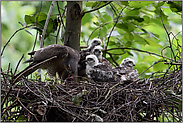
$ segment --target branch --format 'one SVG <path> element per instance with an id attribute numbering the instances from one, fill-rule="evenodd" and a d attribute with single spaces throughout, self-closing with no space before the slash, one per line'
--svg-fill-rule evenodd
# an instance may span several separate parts
<path id="1" fill-rule="evenodd" d="M 36 67 L 46 62 L 55 58 L 57 58 L 57 56 L 54 56 L 46 60 L 44 60 L 44 61 L 37 64 L 29 68 L 16 77 L 13 82 L 12 82 L 8 91 L 6 95 L 2 101 L 1 104 L 1 108 L 2 108 L 5 102 L 5 101 L 9 95 L 11 90 L 12 90 L 12 88 L 14 85 L 19 79 L 23 74 Z"/>
<path id="2" fill-rule="evenodd" d="M 15 75 L 16 72 L 20 63 L 24 56 L 24 54 L 23 54 L 18 63 L 16 67 L 13 75 Z"/>
<path id="3" fill-rule="evenodd" d="M 119 65 L 114 59 L 111 53 L 107 52 L 105 53 L 107 53 L 111 56 L 110 57 L 117 66 L 119 66 Z"/>
<path id="4" fill-rule="evenodd" d="M 127 6 L 125 6 L 121 11 L 119 14 L 119 15 L 111 31 L 110 32 L 109 37 L 108 35 L 107 45 L 105 47 L 106 51 L 108 46 L 109 40 L 114 29 L 119 20 L 120 17 L 123 11 Z"/>
<path id="5" fill-rule="evenodd" d="M 109 49 L 105 49 L 104 51 L 108 51 L 118 49 L 124 49 L 133 50 L 141 52 L 143 52 L 154 55 L 165 58 L 173 61 L 176 61 L 172 59 L 158 54 L 146 51 L 134 48 L 113 48 Z"/>
<path id="6" fill-rule="evenodd" d="M 40 44 L 40 48 L 44 47 L 43 46 L 44 36 L 45 36 L 47 27 L 50 17 L 53 7 L 55 1 L 52 1 L 52 3 L 49 10 L 46 21 L 44 27 L 41 39 Z"/>
<path id="7" fill-rule="evenodd" d="M 2 56 L 4 51 L 6 47 L 13 37 L 14 35 L 20 31 L 26 29 L 24 28 L 28 28 L 32 26 L 31 24 L 30 26 L 26 26 L 22 28 L 21 28 L 16 31 L 15 32 L 10 38 L 6 44 L 5 44 L 1 53 L 1 57 Z"/>
<path id="8" fill-rule="evenodd" d="M 30 70 L 42 64 L 51 60 L 55 58 L 57 58 L 57 56 L 54 56 L 41 62 L 36 64 L 36 65 L 33 66 L 29 68 L 16 77 L 12 84 L 16 83 L 17 80 L 23 75 Z"/>
<path id="9" fill-rule="evenodd" d="M 138 75 L 138 77 L 144 73 L 146 71 L 156 64 L 160 62 L 165 62 L 165 60 L 161 60 L 159 61 L 154 62 L 150 67 L 149 67 L 141 73 Z"/>
<path id="10" fill-rule="evenodd" d="M 170 43 L 170 48 L 172 52 L 173 56 L 176 62 L 176 58 L 172 47 L 171 40 L 169 35 L 170 35 L 167 30 L 163 21 L 162 15 L 162 11 L 160 5 L 160 1 L 159 3 L 160 11 L 160 15 L 162 23 L 168 37 L 169 45 Z"/>
<path id="11" fill-rule="evenodd" d="M 59 9 L 59 5 L 57 0 L 57 7 L 59 14 L 59 15 L 61 19 L 62 24 L 65 30 L 65 26 L 62 18 L 65 12 L 66 8 L 66 5 L 63 11 L 63 12 L 62 16 L 61 13 Z M 61 25 L 60 23 L 59 27 L 56 38 L 56 43 L 57 45 L 58 36 L 60 31 Z"/>
<path id="12" fill-rule="evenodd" d="M 52 3 L 49 10 L 46 21 L 44 27 L 42 34 L 41 40 L 40 43 L 40 47 L 41 49 L 44 45 L 44 39 L 46 32 L 47 27 L 49 22 L 50 17 L 53 7 L 55 1 L 52 1 Z M 40 76 L 40 81 L 41 79 L 41 69 L 38 69 L 38 72 Z"/>
<path id="13" fill-rule="evenodd" d="M 101 8 L 111 3 L 113 1 L 110 1 L 101 6 L 97 8 L 87 11 L 86 10 L 83 14 L 89 13 L 100 9 Z"/>
<path id="14" fill-rule="evenodd" d="M 24 106 L 24 110 L 25 109 L 31 114 L 32 114 L 35 118 L 39 123 L 39 121 L 36 116 L 36 115 L 31 112 L 31 111 L 27 109 L 19 99 L 19 96 L 18 99 L 17 97 L 18 101 L 22 106 L 23 108 Z"/>
<path id="15" fill-rule="evenodd" d="M 33 47 L 32 52 L 34 51 L 37 40 L 38 34 L 38 30 L 36 28 L 36 35 Z M 38 13 L 38 16 L 36 18 L 36 27 L 38 27 L 38 18 L 42 8 L 42 2 L 41 0 L 41 5 L 40 9 Z"/>
<path id="16" fill-rule="evenodd" d="M 88 43 L 90 38 L 95 31 L 100 28 L 106 25 L 112 23 L 110 22 L 106 22 L 108 23 L 101 24 L 99 27 L 95 28 L 89 36 L 89 37 L 87 41 L 87 45 L 88 47 Z"/>

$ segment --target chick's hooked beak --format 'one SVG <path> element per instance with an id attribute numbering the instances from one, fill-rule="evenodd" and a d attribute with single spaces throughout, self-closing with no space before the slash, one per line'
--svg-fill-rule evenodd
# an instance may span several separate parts
<path id="1" fill-rule="evenodd" d="M 100 43 L 102 42 L 98 41 L 98 45 L 100 45 Z"/>

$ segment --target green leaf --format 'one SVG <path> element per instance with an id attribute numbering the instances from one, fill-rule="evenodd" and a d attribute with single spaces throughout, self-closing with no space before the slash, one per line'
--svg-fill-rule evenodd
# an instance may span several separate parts
<path id="1" fill-rule="evenodd" d="M 129 16 L 138 16 L 140 13 L 140 9 L 138 8 L 134 8 L 134 9 L 126 11 L 126 15 Z"/>
<path id="2" fill-rule="evenodd" d="M 154 1 L 130 1 L 129 6 L 135 8 L 141 8 L 149 5 L 150 4 L 154 3 Z"/>
<path id="3" fill-rule="evenodd" d="M 77 105 L 79 105 L 82 100 L 82 96 L 86 94 L 87 93 L 89 92 L 85 90 L 82 90 L 82 92 L 77 94 L 77 95 L 72 96 L 72 102 L 73 102 Z"/>
<path id="4" fill-rule="evenodd" d="M 122 5 L 128 6 L 127 5 L 129 4 L 128 1 L 120 1 Z"/>
<path id="5" fill-rule="evenodd" d="M 150 46 L 158 48 L 162 48 L 162 45 L 161 45 L 154 40 L 152 39 L 146 39 L 146 40 Z"/>
<path id="6" fill-rule="evenodd" d="M 104 21 L 101 21 L 104 23 L 112 21 L 112 19 L 110 15 L 105 14 L 103 15 Z"/>
<path id="7" fill-rule="evenodd" d="M 134 38 L 132 34 L 128 32 L 127 31 L 124 35 L 124 38 L 128 41 L 132 41 Z"/>
<path id="8" fill-rule="evenodd" d="M 128 32 L 130 32 L 134 31 L 135 27 L 131 24 L 127 23 L 120 23 L 116 24 L 116 27 L 120 28 Z"/>
<path id="9" fill-rule="evenodd" d="M 168 3 L 172 12 L 182 12 L 182 1 L 175 1 L 171 2 L 173 1 L 168 1 Z"/>
<path id="10" fill-rule="evenodd" d="M 102 28 L 101 26 L 100 33 L 101 38 L 102 37 L 106 37 L 107 31 L 107 29 L 104 25 Z"/>
<path id="11" fill-rule="evenodd" d="M 99 2 L 100 1 L 95 1 L 94 3 L 93 1 L 91 2 L 92 1 L 86 3 L 86 7 L 90 7 L 94 8 Z"/>
<path id="12" fill-rule="evenodd" d="M 86 2 L 86 7 L 92 7 L 92 6 L 94 2 L 92 1 L 93 2 L 89 1 L 91 2 Z"/>
<path id="13" fill-rule="evenodd" d="M 147 25 L 150 21 L 150 17 L 145 15 L 144 17 L 143 15 L 144 23 L 147 23 Z"/>
<path id="14" fill-rule="evenodd" d="M 5 24 L 1 22 L 1 30 L 3 30 L 3 32 L 8 30 L 8 26 Z M 2 34 L 2 31 L 1 32 Z"/>
<path id="15" fill-rule="evenodd" d="M 47 19 L 47 15 L 45 13 L 39 12 L 41 13 L 37 13 L 35 17 L 36 20 L 34 21 L 38 20 L 36 21 L 39 22 Z"/>
<path id="16" fill-rule="evenodd" d="M 149 44 L 145 39 L 137 35 L 134 35 L 134 41 L 140 43 L 138 44 L 143 44 L 144 45 Z"/>
<path id="17" fill-rule="evenodd" d="M 94 22 L 92 23 L 96 25 L 96 26 L 100 26 L 99 22 Z"/>
<path id="18" fill-rule="evenodd" d="M 92 17 L 91 14 L 92 13 L 88 13 L 84 15 L 82 19 L 81 25 L 83 25 L 90 22 Z"/>
<path id="19" fill-rule="evenodd" d="M 107 14 L 111 16 L 111 18 L 113 18 L 113 14 L 114 15 L 112 10 L 111 7 L 107 6 L 106 5 L 106 10 L 105 10 Z"/>
<path id="20" fill-rule="evenodd" d="M 141 62 L 146 62 L 152 64 L 153 64 L 154 61 L 158 61 L 159 59 L 157 57 L 148 55 L 149 56 L 145 56 L 142 60 L 141 58 Z"/>
<path id="21" fill-rule="evenodd" d="M 34 16 L 26 15 L 25 14 L 24 19 L 27 24 L 31 24 L 35 22 L 35 17 Z"/>
<path id="22" fill-rule="evenodd" d="M 161 72 L 167 68 L 167 64 L 166 66 L 163 62 L 160 62 L 158 63 L 153 66 L 154 71 L 161 71 Z"/>
<path id="23" fill-rule="evenodd" d="M 126 16 L 125 19 L 128 20 L 133 20 L 133 19 L 139 22 L 143 22 L 144 20 L 144 19 L 138 16 Z"/>
<path id="24" fill-rule="evenodd" d="M 120 28 L 127 31 L 128 30 L 128 26 L 123 23 L 119 23 L 115 25 L 117 26 L 115 27 Z"/>

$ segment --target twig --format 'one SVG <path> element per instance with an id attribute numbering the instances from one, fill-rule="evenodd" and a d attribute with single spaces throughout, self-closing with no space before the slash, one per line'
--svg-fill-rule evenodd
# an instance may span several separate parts
<path id="1" fill-rule="evenodd" d="M 103 7 L 111 3 L 113 1 L 110 1 L 101 6 L 97 8 L 87 11 L 84 12 L 84 14 L 92 12 L 98 10 Z"/>
<path id="2" fill-rule="evenodd" d="M 53 7 L 55 1 L 52 1 L 49 11 L 47 17 L 44 27 L 42 34 L 41 40 L 40 43 L 40 48 L 42 48 L 44 44 L 43 45 L 45 35 L 46 33 L 47 26 L 49 21 L 50 17 Z"/>
<path id="3" fill-rule="evenodd" d="M 26 29 L 24 28 L 28 28 L 32 26 L 31 24 L 30 26 L 26 26 L 15 31 L 15 33 L 13 33 L 13 34 L 4 46 L 2 51 L 1 52 L 1 56 L 2 56 L 5 49 L 8 44 L 15 35 L 17 33 L 20 31 Z"/>
<path id="4" fill-rule="evenodd" d="M 1 104 L 1 109 L 2 107 L 3 106 L 5 101 L 9 95 L 10 91 L 11 91 L 13 86 L 24 73 L 42 64 L 52 59 L 57 58 L 57 56 L 54 56 L 46 60 L 44 60 L 44 61 L 37 64 L 31 67 L 25 71 L 20 74 L 20 75 L 15 78 L 10 87 L 6 95 L 2 101 Z"/>
<path id="5" fill-rule="evenodd" d="M 170 43 L 170 48 L 172 52 L 175 62 L 176 60 L 176 59 L 172 46 L 170 37 L 168 32 L 163 21 L 162 15 L 162 11 L 160 5 L 160 1 L 159 3 L 160 11 L 160 15 L 162 23 L 168 37 L 169 45 Z"/>
<path id="6" fill-rule="evenodd" d="M 109 99 L 114 95 L 122 90 L 123 90 L 129 86 L 137 82 L 138 80 L 135 81 L 122 88 L 118 90 L 109 96 L 102 104 L 103 106 L 105 104 L 108 99 Z"/>
<path id="7" fill-rule="evenodd" d="M 106 49 L 108 50 L 105 49 L 104 51 L 108 51 L 118 49 L 124 49 L 135 50 L 136 51 L 143 52 L 154 55 L 168 59 L 172 61 L 176 61 L 172 59 L 158 54 L 147 51 L 142 50 L 134 48 L 129 48 L 125 47 L 123 48 L 116 48 Z"/>
<path id="8" fill-rule="evenodd" d="M 175 65 L 182 65 L 182 63 L 174 63 L 170 62 L 169 64 L 169 62 L 165 62 L 164 64 L 168 64 Z"/>
<path id="9" fill-rule="evenodd" d="M 116 65 L 116 66 L 120 66 L 119 65 L 114 59 L 111 53 L 107 52 L 105 53 L 107 53 L 111 56 L 110 57 Z M 104 55 L 104 57 L 105 57 L 105 56 Z"/>
<path id="10" fill-rule="evenodd" d="M 35 117 L 35 118 L 39 123 L 39 121 L 35 115 L 36 114 L 34 114 L 29 110 L 25 107 L 19 99 L 19 97 L 17 98 L 19 103 L 31 114 Z"/>
<path id="11" fill-rule="evenodd" d="M 23 54 L 18 63 L 16 67 L 13 75 L 15 75 L 16 72 L 20 63 L 24 56 L 24 54 Z"/>
<path id="12" fill-rule="evenodd" d="M 33 66 L 29 68 L 25 71 L 23 72 L 18 76 L 17 76 L 13 82 L 13 84 L 16 83 L 16 82 L 23 74 L 36 67 L 42 64 L 55 58 L 57 58 L 57 56 L 54 56 L 41 62 L 36 64 L 36 65 Z"/>
<path id="13" fill-rule="evenodd" d="M 60 13 L 59 7 L 58 0 L 57 3 L 57 7 L 60 17 L 62 24 L 65 30 L 65 26 L 62 18 L 64 15 L 66 9 L 66 5 L 63 11 L 62 16 L 61 15 L 61 11 Z"/>
<path id="14" fill-rule="evenodd" d="M 118 85 L 123 84 L 125 82 L 120 82 L 116 84 L 110 88 L 109 89 L 109 90 L 106 96 L 105 95 L 105 100 L 107 98 L 110 93 L 112 89 Z"/>
<path id="15" fill-rule="evenodd" d="M 66 5 L 65 8 L 63 11 L 63 12 L 62 16 L 59 9 L 59 5 L 57 0 L 57 6 L 59 14 L 62 24 L 65 30 L 65 26 L 62 18 L 63 18 L 66 8 Z M 60 23 L 59 27 L 56 38 L 56 45 L 58 41 L 58 36 L 60 31 L 61 25 Z"/>
<path id="16" fill-rule="evenodd" d="M 106 25 L 112 23 L 110 22 L 106 22 L 108 23 L 101 24 L 99 27 L 95 28 L 89 36 L 89 37 L 87 41 L 87 45 L 88 47 L 88 43 L 90 38 L 95 31 L 100 28 Z"/>
<path id="17" fill-rule="evenodd" d="M 38 27 L 38 18 L 42 8 L 42 0 L 41 2 L 41 6 L 36 18 L 36 27 Z M 33 47 L 32 52 L 34 51 L 37 40 L 38 34 L 38 30 L 36 30 L 36 35 Z"/>
<path id="18" fill-rule="evenodd" d="M 49 22 L 50 17 L 53 7 L 55 1 L 52 1 L 49 11 L 47 17 L 44 27 L 42 34 L 42 36 L 40 42 L 40 47 L 41 49 L 44 45 L 44 39 L 46 32 L 47 27 Z M 40 76 L 39 80 L 40 79 L 41 81 L 41 69 L 38 69 L 38 72 Z"/>
<path id="19" fill-rule="evenodd" d="M 1 117 L 13 104 L 19 99 L 16 99 L 4 110 L 1 114 Z"/>
<path id="20" fill-rule="evenodd" d="M 58 85 L 56 85 L 58 88 L 67 94 L 72 97 L 72 95 L 70 94 Z"/>
<path id="21" fill-rule="evenodd" d="M 156 64 L 160 62 L 165 62 L 165 60 L 161 60 L 159 61 L 154 62 L 150 67 L 149 67 L 141 73 L 138 75 L 138 77 L 144 73 L 146 71 Z"/>
<path id="22" fill-rule="evenodd" d="M 106 51 L 109 43 L 109 40 L 114 29 L 119 20 L 120 17 L 123 11 L 127 6 L 125 6 L 121 11 L 119 14 L 119 16 L 118 16 L 116 21 L 113 27 L 110 32 L 109 37 L 108 35 L 107 45 L 105 47 Z"/>

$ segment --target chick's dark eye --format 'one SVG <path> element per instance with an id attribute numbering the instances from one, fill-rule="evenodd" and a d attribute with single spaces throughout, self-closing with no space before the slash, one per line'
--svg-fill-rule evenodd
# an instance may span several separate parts
<path id="1" fill-rule="evenodd" d="M 100 49 L 95 49 L 94 53 L 95 52 L 98 52 L 99 50 Z"/>
<path id="2" fill-rule="evenodd" d="M 126 62 L 129 64 L 133 64 L 133 62 L 131 61 Z"/>
<path id="3" fill-rule="evenodd" d="M 89 61 L 90 61 L 94 60 L 91 58 L 86 59 Z"/>
<path id="4" fill-rule="evenodd" d="M 95 44 L 99 42 L 97 41 L 96 39 L 94 42 Z"/>

